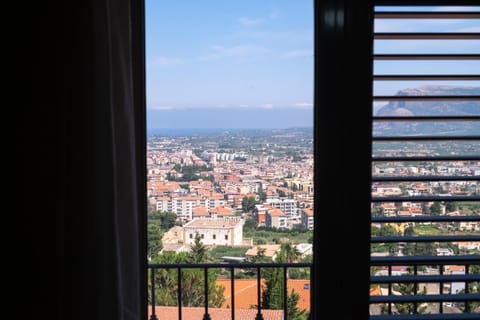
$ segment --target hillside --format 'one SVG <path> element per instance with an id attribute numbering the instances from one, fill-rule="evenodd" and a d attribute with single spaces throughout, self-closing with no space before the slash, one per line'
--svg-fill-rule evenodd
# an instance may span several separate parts
<path id="1" fill-rule="evenodd" d="M 480 101 L 392 101 L 377 110 L 376 116 L 422 116 L 429 115 L 433 116 L 446 115 L 456 115 L 461 116 L 476 115 L 480 115 Z M 405 123 L 383 122 L 376 123 L 374 127 L 374 134 L 378 135 L 419 134 L 470 134 L 480 134 L 480 123 L 471 121 L 454 121 L 444 122 L 414 122 L 406 124 Z M 397 92 L 397 96 L 416 96 L 439 95 L 480 95 L 480 87 L 465 87 L 443 86 L 435 86 L 431 85 L 414 88 L 404 89 Z"/>

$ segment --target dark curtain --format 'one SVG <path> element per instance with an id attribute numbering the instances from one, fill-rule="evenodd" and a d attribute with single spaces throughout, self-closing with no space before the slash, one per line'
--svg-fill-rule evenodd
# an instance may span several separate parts
<path id="1" fill-rule="evenodd" d="M 57 0 L 33 6 L 33 22 L 28 39 L 33 38 L 31 51 L 33 63 L 32 76 L 33 101 L 30 109 L 23 114 L 25 162 L 24 176 L 28 181 L 22 193 L 37 205 L 32 222 L 32 242 L 33 254 L 26 258 L 33 260 L 29 275 L 28 304 L 35 306 L 31 316 L 52 319 L 105 319 L 125 320 L 146 318 L 146 257 L 145 126 L 144 44 L 143 0 L 120 0 L 61 1 Z"/>

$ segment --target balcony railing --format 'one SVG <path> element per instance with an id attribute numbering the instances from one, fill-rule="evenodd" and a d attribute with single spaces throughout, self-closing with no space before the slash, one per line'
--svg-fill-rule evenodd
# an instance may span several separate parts
<path id="1" fill-rule="evenodd" d="M 155 277 L 157 270 L 161 269 L 166 270 L 177 270 L 176 288 L 177 296 L 176 307 L 178 308 L 177 315 L 177 320 L 182 320 L 183 316 L 184 306 L 182 306 L 182 272 L 186 270 L 193 270 L 191 269 L 203 270 L 203 291 L 204 297 L 203 310 L 203 320 L 210 320 L 209 307 L 209 298 L 208 271 L 212 269 L 220 269 L 230 271 L 230 285 L 231 287 L 229 307 L 232 320 L 236 320 L 235 293 L 235 270 L 243 270 L 248 269 L 256 271 L 256 311 L 255 320 L 263 320 L 264 316 L 262 308 L 262 270 L 268 269 L 281 269 L 283 275 L 282 279 L 283 283 L 283 305 L 282 314 L 279 320 L 288 320 L 288 305 L 287 301 L 288 293 L 288 287 L 287 283 L 288 277 L 288 269 L 293 268 L 305 268 L 312 272 L 312 263 L 207 263 L 193 264 L 184 263 L 180 264 L 152 264 L 148 265 L 150 281 L 149 289 L 150 299 L 150 320 L 172 320 L 162 318 L 162 314 L 157 314 L 155 292 L 157 288 Z M 309 300 L 311 306 L 312 300 L 310 293 Z"/>
<path id="2" fill-rule="evenodd" d="M 480 281 L 480 273 L 470 273 L 470 266 L 479 264 L 479 257 L 474 255 L 461 256 L 426 256 L 372 257 L 371 267 L 386 267 L 386 270 L 381 270 L 376 272 L 385 271 L 386 275 L 372 275 L 369 283 L 381 285 L 387 288 L 389 294 L 383 295 L 375 295 L 370 297 L 370 303 L 384 308 L 385 315 L 371 315 L 371 319 L 475 319 L 479 319 L 480 315 L 479 310 L 470 310 L 470 303 L 480 301 L 480 294 L 469 292 L 469 284 Z M 438 303 L 438 313 L 432 314 L 419 314 L 420 305 L 425 303 Z M 464 285 L 464 293 L 456 294 L 449 294 L 444 292 L 444 286 L 453 283 L 459 283 Z M 410 294 L 394 295 L 393 284 L 413 284 Z M 438 294 L 422 294 L 418 284 L 438 284 Z M 398 303 L 410 304 L 411 311 L 407 314 L 399 314 L 393 315 L 393 306 Z M 464 305 L 456 310 L 463 313 L 448 314 L 444 313 L 444 306 L 448 304 L 452 306 L 454 302 L 456 306 Z M 446 273 L 446 266 L 464 267 L 462 274 Z M 401 266 L 404 271 L 395 275 L 394 266 Z M 420 272 L 420 268 L 427 269 Z"/>

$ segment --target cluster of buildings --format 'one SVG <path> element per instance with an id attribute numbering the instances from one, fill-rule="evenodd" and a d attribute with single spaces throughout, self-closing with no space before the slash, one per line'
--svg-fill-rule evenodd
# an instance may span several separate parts
<path id="1" fill-rule="evenodd" d="M 182 138 L 168 138 L 159 138 L 153 143 L 149 143 L 147 153 L 147 193 L 150 210 L 166 211 L 175 213 L 182 226 L 174 229 L 165 234 L 163 241 L 164 250 L 182 251 L 195 241 L 196 233 L 200 236 L 204 245 L 252 246 L 252 240 L 243 238 L 242 230 L 245 218 L 243 211 L 244 199 L 254 198 L 256 204 L 249 217 L 254 219 L 258 226 L 281 229 L 302 228 L 306 230 L 313 230 L 313 156 L 307 153 L 301 162 L 294 162 L 285 157 L 263 156 L 254 156 L 244 152 L 221 153 L 204 151 L 197 155 Z M 197 180 L 183 181 L 181 167 L 191 166 L 203 169 L 195 172 Z"/>
<path id="2" fill-rule="evenodd" d="M 480 165 L 477 161 L 468 163 L 461 161 L 439 162 L 431 162 L 427 165 L 419 165 L 415 166 L 411 165 L 405 166 L 400 166 L 387 163 L 388 164 L 374 164 L 372 174 L 377 175 L 400 176 L 405 176 L 414 175 L 419 176 L 436 175 L 434 176 L 443 175 L 454 175 L 458 176 L 465 175 L 473 175 L 477 176 L 480 175 Z"/>
<path id="3" fill-rule="evenodd" d="M 180 220 L 185 223 L 200 216 L 216 216 L 222 218 L 241 211 L 243 199 L 253 197 L 259 202 L 258 195 L 260 191 L 264 196 L 265 216 L 262 210 L 256 215 L 258 224 L 269 227 L 288 228 L 295 226 L 302 226 L 302 215 L 313 213 L 313 154 L 303 154 L 303 161 L 293 161 L 285 156 L 275 157 L 271 155 L 252 155 L 245 152 L 228 152 L 204 151 L 197 155 L 182 137 L 164 137 L 149 143 L 147 151 L 147 193 L 151 210 L 175 212 Z M 194 166 L 208 169 L 197 172 L 199 180 L 181 181 L 182 176 L 180 167 Z M 309 224 L 306 217 L 305 228 L 313 228 Z M 208 147 L 210 142 L 205 142 L 203 147 Z M 304 213 L 303 208 L 312 208 Z M 218 211 L 215 215 L 215 208 L 220 208 Z M 267 223 L 267 214 L 271 223 Z M 274 212 L 270 209 L 280 209 Z"/>

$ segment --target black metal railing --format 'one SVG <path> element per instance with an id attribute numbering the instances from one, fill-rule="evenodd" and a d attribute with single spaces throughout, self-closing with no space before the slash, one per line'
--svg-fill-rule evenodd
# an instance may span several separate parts
<path id="1" fill-rule="evenodd" d="M 480 319 L 480 249 L 458 252 L 450 256 L 432 255 L 414 251 L 413 255 L 400 255 L 402 246 L 447 246 L 453 243 L 480 243 L 480 231 L 460 232 L 451 232 L 447 229 L 438 234 L 381 234 L 371 237 L 371 246 L 396 246 L 387 256 L 372 256 L 370 261 L 371 271 L 370 283 L 372 288 L 381 289 L 370 296 L 370 306 L 377 309 L 369 314 L 371 319 L 379 320 L 406 319 Z M 373 102 L 393 103 L 403 107 L 407 104 L 424 104 L 422 114 L 406 113 L 373 115 L 373 142 L 372 166 L 390 166 L 396 168 L 429 165 L 433 167 L 450 163 L 467 163 L 473 167 L 480 166 L 480 97 L 477 92 L 460 91 L 456 93 L 437 92 L 411 95 L 405 94 L 374 94 Z M 395 82 L 410 86 L 428 81 L 430 85 L 447 82 L 453 86 L 457 83 L 470 88 L 477 86 L 480 76 L 475 68 L 463 68 L 462 74 L 446 69 L 442 62 L 469 63 L 480 61 L 480 52 L 462 52 L 462 46 L 456 47 L 456 42 L 468 40 L 480 44 L 480 33 L 473 27 L 472 32 L 428 31 L 423 30 L 411 31 L 417 26 L 433 26 L 435 19 L 446 19 L 455 24 L 466 18 L 480 26 L 480 9 L 476 12 L 435 11 L 427 7 L 415 6 L 415 1 L 406 1 L 404 8 L 396 6 L 399 1 L 377 0 L 376 4 L 390 7 L 376 8 L 374 14 L 375 24 L 373 61 L 388 71 L 395 69 L 397 63 L 405 64 L 419 61 L 426 64 L 433 62 L 437 68 L 426 74 L 423 68 L 411 68 L 411 72 L 377 72 L 372 75 L 375 86 L 387 87 Z M 456 172 L 408 173 L 374 173 L 372 177 L 372 189 L 380 184 L 405 187 L 411 184 L 420 183 L 430 187 L 452 183 L 475 184 L 477 189 L 461 194 L 431 192 L 415 195 L 398 194 L 384 195 L 380 193 L 372 194 L 372 207 L 378 207 L 387 202 L 399 207 L 406 203 L 419 203 L 424 209 L 432 203 L 480 203 L 480 177 L 478 173 L 460 174 Z M 480 213 L 474 212 L 448 215 L 444 213 L 422 214 L 403 216 L 398 213 L 371 216 L 372 226 L 405 225 L 413 227 L 429 225 L 450 226 L 461 223 L 472 223 L 480 226 Z M 427 47 L 431 52 L 417 50 L 416 46 L 407 46 L 411 40 L 428 45 L 429 41 L 436 42 L 436 46 Z M 476 112 L 468 115 L 454 109 L 460 103 L 470 103 Z M 378 128 L 414 128 L 421 125 L 430 127 L 424 132 L 401 130 L 382 131 Z M 434 103 L 452 106 L 448 112 L 440 113 L 428 108 Z M 428 144 L 437 146 L 434 153 L 421 151 Z M 444 132 L 438 124 L 462 129 Z M 451 292 L 453 284 L 461 284 L 460 292 Z M 380 53 L 381 44 L 395 45 Z M 423 292 L 419 289 L 421 285 L 436 289 Z M 406 19 L 403 24 L 389 22 L 393 19 Z M 406 7 L 408 2 L 416 7 L 417 11 Z M 421 308 L 427 306 L 429 314 L 422 312 Z M 379 152 L 380 144 L 387 152 Z M 455 265 L 459 272 L 451 272 Z M 456 307 L 445 310 L 450 304 Z M 469 126 L 477 129 L 464 130 Z M 450 286 L 450 293 L 444 290 Z M 389 23 L 389 27 L 380 30 Z M 466 147 L 457 148 L 461 144 Z"/>
<path id="2" fill-rule="evenodd" d="M 155 293 L 156 288 L 155 279 L 156 271 L 160 269 L 177 271 L 177 294 L 178 320 L 182 320 L 182 270 L 200 269 L 204 271 L 204 291 L 203 289 L 204 299 L 203 307 L 204 309 L 203 320 L 210 320 L 209 307 L 209 303 L 208 270 L 215 269 L 230 270 L 231 295 L 230 299 L 231 319 L 235 320 L 235 313 L 236 309 L 235 304 L 235 270 L 244 269 L 249 269 L 256 270 L 257 293 L 256 313 L 255 320 L 263 320 L 262 307 L 262 269 L 271 268 L 282 269 L 283 277 L 283 311 L 282 320 L 288 320 L 288 305 L 287 301 L 288 293 L 287 281 L 289 268 L 308 268 L 311 274 L 313 265 L 310 263 L 198 263 L 183 263 L 179 264 L 148 264 L 150 280 L 149 290 L 150 296 L 150 307 L 151 309 L 150 320 L 163 320 L 161 315 L 157 315 Z M 310 306 L 312 302 L 312 298 L 310 294 Z"/>
<path id="3" fill-rule="evenodd" d="M 478 256 L 470 255 L 462 256 L 426 256 L 404 257 L 372 257 L 371 262 L 371 267 L 386 267 L 386 270 L 380 270 L 376 273 L 383 272 L 388 275 L 372 275 L 370 279 L 371 284 L 383 285 L 387 287 L 388 295 L 370 296 L 370 303 L 385 306 L 388 314 L 372 315 L 371 319 L 474 319 L 478 319 L 480 314 L 470 313 L 470 303 L 475 302 L 479 302 L 480 298 L 479 294 L 469 292 L 469 283 L 480 282 L 480 273 L 470 273 L 470 266 L 480 264 Z M 457 314 L 443 314 L 445 302 L 458 302 L 464 304 L 464 312 Z M 465 293 L 453 294 L 444 294 L 444 284 L 450 284 L 453 283 L 465 283 Z M 425 314 L 419 314 L 419 303 L 438 303 L 438 314 L 431 315 Z M 407 315 L 397 314 L 392 316 L 393 306 L 398 303 L 412 303 L 412 311 Z M 411 294 L 393 295 L 393 284 L 414 284 Z M 419 284 L 428 284 L 438 284 L 439 294 L 419 294 Z M 451 265 L 459 266 L 463 266 L 465 271 L 463 274 L 445 274 L 446 267 Z M 404 271 L 398 275 L 394 275 L 393 266 L 409 267 L 408 271 Z M 419 272 L 419 268 L 427 266 L 431 270 Z M 413 315 L 417 315 L 413 318 L 408 318 Z"/>

